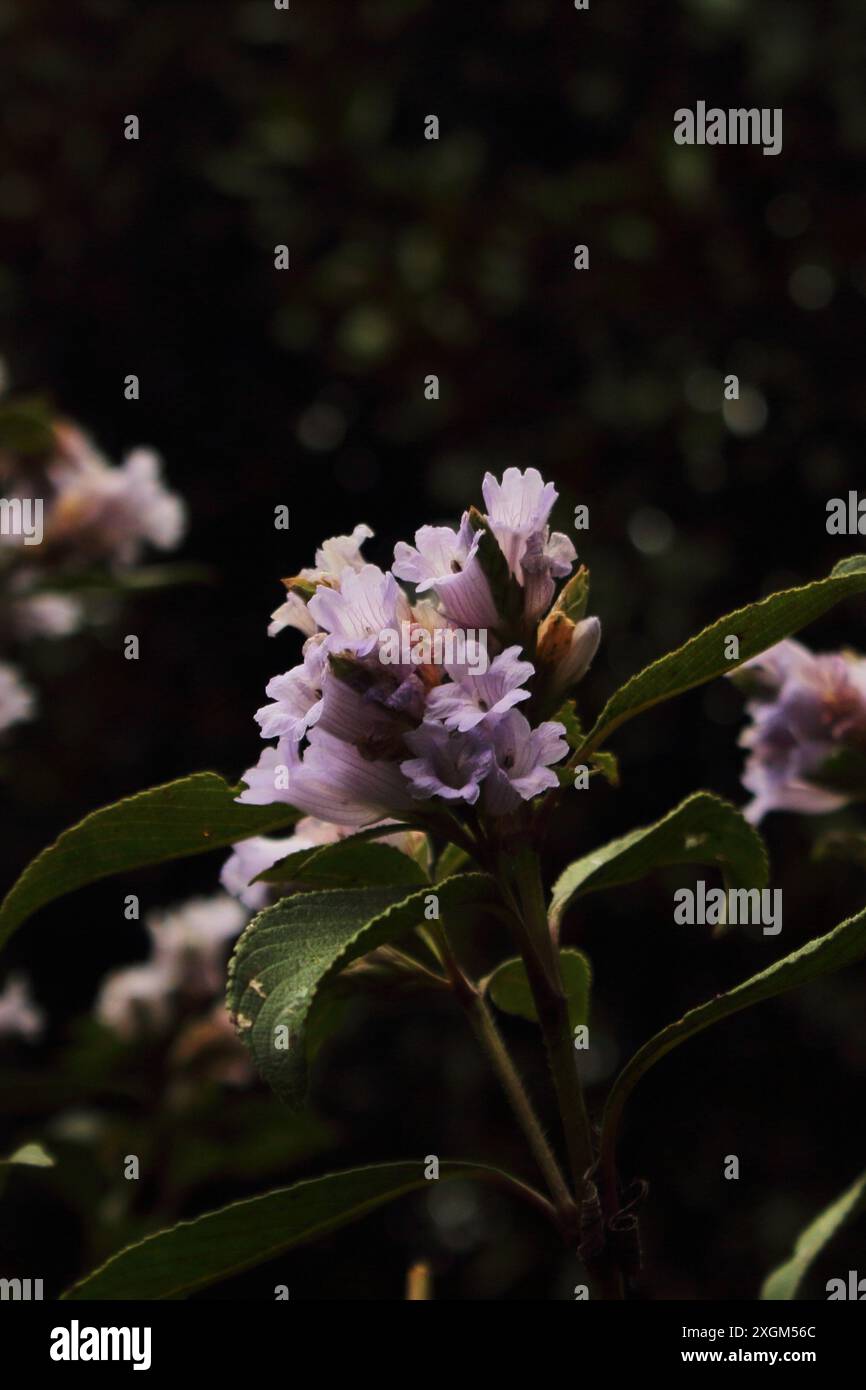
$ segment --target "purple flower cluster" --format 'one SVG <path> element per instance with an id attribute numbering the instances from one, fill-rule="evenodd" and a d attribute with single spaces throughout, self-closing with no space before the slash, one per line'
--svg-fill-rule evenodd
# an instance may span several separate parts
<path id="1" fill-rule="evenodd" d="M 742 665 L 735 674 L 736 682 L 748 690 L 751 697 L 746 707 L 752 723 L 742 732 L 739 742 L 750 751 L 741 780 L 753 796 L 744 813 L 755 824 L 772 809 L 821 814 L 838 809 L 852 798 L 848 792 L 819 785 L 820 776 L 833 756 L 866 750 L 866 660 L 843 654 L 815 654 L 799 643 L 788 639 Z"/>
<path id="2" fill-rule="evenodd" d="M 412 544 L 398 542 L 390 572 L 366 562 L 360 548 L 372 533 L 366 525 L 322 544 L 313 567 L 286 581 L 288 600 L 272 615 L 271 634 L 293 626 L 305 636 L 301 662 L 268 683 L 269 702 L 256 715 L 264 738 L 276 741 L 246 774 L 241 801 L 255 805 L 285 801 L 319 820 L 350 828 L 472 806 L 484 817 L 502 817 L 559 782 L 552 766 L 568 754 L 564 725 L 546 718 L 588 668 L 601 638 L 599 620 L 549 612 L 559 581 L 570 575 L 577 555 L 568 537 L 550 530 L 549 517 L 557 492 L 535 469 L 507 469 L 501 481 L 487 474 L 482 487 L 487 514 L 465 513 L 458 527 L 423 526 Z M 442 641 L 461 635 L 467 639 L 462 647 Z M 557 617 L 556 632 L 546 635 L 551 616 Z M 430 653 L 445 650 L 441 661 Z"/>

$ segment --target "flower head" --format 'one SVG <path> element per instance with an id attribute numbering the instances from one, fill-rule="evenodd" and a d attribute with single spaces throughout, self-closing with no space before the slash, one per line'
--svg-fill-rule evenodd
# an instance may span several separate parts
<path id="1" fill-rule="evenodd" d="M 152 450 L 140 448 L 132 451 L 120 465 L 112 468 L 80 431 L 68 426 L 59 431 L 61 446 L 59 459 L 48 471 L 55 490 L 47 527 L 47 539 L 54 545 L 74 546 L 77 552 L 92 559 L 108 559 L 119 565 L 134 565 L 147 543 L 165 551 L 177 545 L 185 530 L 185 508 L 179 497 L 163 486 L 161 460 Z"/>
<path id="2" fill-rule="evenodd" d="M 560 582 L 570 575 L 576 556 L 571 540 L 548 526 L 557 491 L 535 471 L 509 468 L 500 481 L 487 474 L 483 489 L 489 517 L 467 510 L 456 527 L 422 526 L 413 544 L 397 543 L 390 573 L 364 561 L 360 551 L 368 526 L 324 544 L 316 556 L 316 567 L 288 581 L 290 596 L 271 626 L 298 626 L 306 638 L 300 662 L 268 683 L 270 702 L 257 711 L 263 737 L 278 740 L 244 776 L 243 803 L 287 802 L 314 818 L 352 829 L 411 815 L 435 828 L 443 812 L 465 817 L 471 805 L 495 819 L 559 784 L 551 765 L 567 755 L 562 726 L 549 720 L 563 691 L 582 677 L 599 643 L 599 622 L 575 616 L 587 593 L 585 569 L 570 581 L 567 611 L 560 613 L 555 634 L 544 640 L 546 616 Z M 269 851 L 265 843 L 238 847 L 223 874 L 226 884 Z M 248 880 L 241 887 L 248 903 L 264 900 Z"/>
<path id="3" fill-rule="evenodd" d="M 755 824 L 772 809 L 822 814 L 839 808 L 852 798 L 850 793 L 821 785 L 821 773 L 831 757 L 847 750 L 863 750 L 866 745 L 866 661 L 837 654 L 814 654 L 797 642 L 785 641 L 747 662 L 734 673 L 735 679 L 754 695 L 746 707 L 752 723 L 741 733 L 740 744 L 750 750 L 741 780 L 754 797 L 744 813 Z"/>

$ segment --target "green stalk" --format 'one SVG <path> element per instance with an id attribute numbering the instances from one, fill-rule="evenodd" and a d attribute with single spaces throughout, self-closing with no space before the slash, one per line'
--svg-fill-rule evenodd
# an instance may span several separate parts
<path id="1" fill-rule="evenodd" d="M 467 1019 L 499 1082 L 517 1122 L 525 1137 L 549 1190 L 563 1234 L 568 1239 L 573 1239 L 578 1229 L 578 1215 L 576 1206 L 520 1076 L 504 1044 L 491 1011 L 474 983 L 467 978 L 455 958 L 443 930 L 437 932 L 437 942 L 455 997 L 466 1015 Z"/>
<path id="2" fill-rule="evenodd" d="M 556 1091 L 564 1130 L 576 1200 L 579 1208 L 582 1201 L 586 1175 L 594 1160 L 591 1130 L 576 1062 L 566 994 L 562 983 L 558 950 L 551 935 L 537 853 L 523 845 L 507 861 L 516 892 L 523 932 L 523 955 Z"/>
<path id="3" fill-rule="evenodd" d="M 510 873 L 516 896 L 522 951 L 536 1010 L 541 1026 L 564 1129 L 577 1207 L 581 1211 L 584 1199 L 588 1172 L 593 1168 L 595 1155 L 591 1128 L 576 1063 L 567 996 L 562 982 L 558 944 L 553 935 L 548 917 L 538 855 L 529 845 L 520 845 L 501 865 L 502 870 Z M 624 1296 L 623 1280 L 612 1253 L 606 1249 L 599 1256 L 586 1258 L 594 1297 L 606 1300 L 621 1300 Z"/>

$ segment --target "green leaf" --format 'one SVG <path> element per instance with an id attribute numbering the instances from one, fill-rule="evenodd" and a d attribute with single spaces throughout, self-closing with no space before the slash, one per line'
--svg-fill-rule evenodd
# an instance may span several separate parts
<path id="1" fill-rule="evenodd" d="M 437 882 L 449 877 L 456 872 L 465 868 L 470 862 L 470 856 L 465 850 L 456 845 L 449 843 L 444 847 L 435 864 L 434 876 Z"/>
<path id="2" fill-rule="evenodd" d="M 712 1025 L 754 1004 L 781 994 L 856 962 L 866 956 L 866 908 L 823 936 L 816 938 L 730 990 L 687 1012 L 681 1019 L 661 1030 L 636 1052 L 617 1079 L 608 1099 L 605 1111 L 603 1148 L 612 1153 L 622 1110 L 636 1083 L 652 1066 L 676 1047 Z"/>
<path id="3" fill-rule="evenodd" d="M 578 623 L 584 618 L 588 604 L 589 594 L 589 569 L 582 563 L 574 574 L 563 587 L 554 605 L 554 611 L 561 611 L 573 622 Z"/>
<path id="4" fill-rule="evenodd" d="M 298 1245 L 316 1239 L 361 1218 L 397 1198 L 427 1186 L 422 1160 L 361 1168 L 315 1178 L 247 1200 L 240 1201 L 152 1235 L 118 1253 L 62 1296 L 66 1300 L 177 1300 L 203 1288 L 261 1264 Z M 545 1206 L 536 1193 L 500 1170 L 478 1164 L 441 1162 L 438 1180 L 479 1179 L 503 1186 L 540 1206 Z"/>
<path id="5" fill-rule="evenodd" d="M 295 809 L 282 803 L 266 806 L 239 805 L 235 799 L 242 787 L 232 787 L 220 776 L 210 772 L 196 774 L 137 794 L 94 812 L 66 831 L 31 862 L 8 893 L 0 909 L 0 946 L 6 941 L 13 931 L 39 908 L 73 890 L 107 876 L 167 860 L 182 858 L 234 843 L 239 840 L 289 827 L 298 817 Z"/>
<path id="6" fill-rule="evenodd" d="M 258 1069 L 280 1098 L 295 1107 L 303 1103 L 306 1085 L 305 1026 L 310 1011 L 324 986 L 352 961 L 423 923 L 427 897 L 436 894 L 442 916 L 454 908 L 489 901 L 493 891 L 489 878 L 480 874 L 464 874 L 407 894 L 406 887 L 380 886 L 299 893 L 259 912 L 239 938 L 229 966 L 227 1002 L 240 1035 L 251 1052 Z"/>
<path id="7" fill-rule="evenodd" d="M 583 743 L 586 736 L 579 717 L 574 699 L 569 699 L 556 711 L 553 717 L 555 721 L 560 722 L 564 727 L 566 740 L 572 750 L 579 748 Z"/>
<path id="8" fill-rule="evenodd" d="M 724 616 L 687 641 L 683 646 L 661 658 L 633 677 L 615 693 L 602 710 L 578 759 L 600 745 L 614 729 L 644 710 L 735 669 L 744 662 L 816 619 L 841 599 L 866 591 L 866 556 L 858 555 L 840 561 L 827 578 L 793 589 L 782 591 Z M 739 662 L 728 661 L 724 654 L 725 638 L 733 635 L 739 638 Z"/>
<path id="9" fill-rule="evenodd" d="M 658 868 L 676 864 L 715 864 L 721 869 L 726 887 L 763 888 L 768 880 L 768 862 L 762 838 L 733 805 L 707 792 L 699 792 L 690 796 L 658 822 L 631 832 L 573 862 L 561 875 L 554 886 L 551 905 L 551 920 L 557 926 L 570 902 L 578 895 L 636 881 Z"/>
<path id="10" fill-rule="evenodd" d="M 21 1165 L 35 1167 L 55 1167 L 56 1160 L 42 1145 L 36 1142 L 31 1142 L 22 1146 L 7 1158 L 0 1158 L 0 1165 L 4 1166 L 13 1165 Z"/>
<path id="11" fill-rule="evenodd" d="M 504 962 L 494 970 L 485 982 L 485 987 L 494 1004 L 502 1011 L 538 1023 L 538 1017 L 524 963 L 521 958 L 513 958 Z M 588 1023 L 592 974 L 590 961 L 584 953 L 568 947 L 560 952 L 560 961 L 563 984 L 569 1003 L 569 1018 L 572 1029 Z"/>
<path id="12" fill-rule="evenodd" d="M 363 832 L 335 843 L 299 851 L 285 857 L 256 877 L 255 881 L 300 884 L 322 888 L 349 886 L 361 883 L 367 886 L 382 885 L 398 885 L 417 886 L 429 881 L 416 860 L 390 845 L 372 842 Z M 385 833 L 380 826 L 375 828 L 377 836 Z"/>
<path id="13" fill-rule="evenodd" d="M 589 754 L 589 760 L 596 770 L 602 774 L 611 787 L 619 787 L 620 781 L 619 763 L 616 755 L 612 751 L 600 750 Z"/>
<path id="14" fill-rule="evenodd" d="M 804 1230 L 797 1240 L 791 1257 L 768 1276 L 762 1287 L 760 1296 L 762 1300 L 790 1300 L 796 1298 L 799 1287 L 811 1264 L 833 1237 L 845 1224 L 866 1207 L 866 1174 L 863 1174 Z"/>

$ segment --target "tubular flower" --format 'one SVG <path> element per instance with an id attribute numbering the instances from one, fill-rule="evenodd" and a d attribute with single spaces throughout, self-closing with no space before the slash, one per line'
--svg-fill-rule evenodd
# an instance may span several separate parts
<path id="1" fill-rule="evenodd" d="M 601 637 L 597 618 L 574 620 L 560 611 L 556 632 L 545 637 L 559 582 L 568 580 L 577 557 L 571 540 L 549 528 L 556 491 L 535 469 L 507 469 L 501 482 L 488 474 L 482 487 L 489 515 L 467 510 L 456 527 L 422 526 L 413 544 L 398 542 L 390 572 L 364 561 L 359 548 L 372 531 L 364 525 L 321 545 L 315 565 L 287 582 L 289 598 L 270 629 L 295 626 L 305 638 L 299 662 L 268 682 L 269 701 L 256 714 L 264 739 L 273 740 L 245 776 L 240 801 L 251 804 L 289 803 L 314 820 L 349 831 L 392 820 L 434 827 L 442 815 L 497 820 L 559 785 L 553 766 L 568 755 L 564 724 L 549 717 L 588 668 Z M 238 847 L 224 868 L 223 883 L 253 908 L 268 900 L 263 886 L 249 880 L 287 851 L 285 842 L 255 840 Z M 586 593 L 586 570 L 574 582 Z M 288 843 L 303 840 L 306 821 Z"/>
<path id="2" fill-rule="evenodd" d="M 824 814 L 840 808 L 862 791 L 825 785 L 830 761 L 852 755 L 860 759 L 866 750 L 866 660 L 843 654 L 815 654 L 799 643 L 788 639 L 740 666 L 733 678 L 751 697 L 746 708 L 751 721 L 738 740 L 750 752 L 741 779 L 753 798 L 744 813 L 755 824 L 772 809 Z"/>

